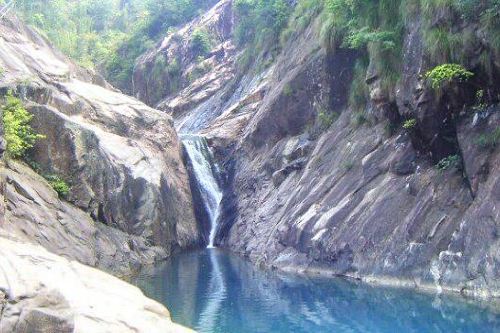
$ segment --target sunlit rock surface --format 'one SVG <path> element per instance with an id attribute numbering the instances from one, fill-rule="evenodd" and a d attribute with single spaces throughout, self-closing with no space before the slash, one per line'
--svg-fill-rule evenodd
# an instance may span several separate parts
<path id="1" fill-rule="evenodd" d="M 171 322 L 168 310 L 160 304 L 145 297 L 139 289 L 105 273 L 73 261 L 69 261 L 46 251 L 41 247 L 16 242 L 0 237 L 0 333 L 41 332 L 59 333 L 118 332 L 169 333 L 193 332 Z"/>

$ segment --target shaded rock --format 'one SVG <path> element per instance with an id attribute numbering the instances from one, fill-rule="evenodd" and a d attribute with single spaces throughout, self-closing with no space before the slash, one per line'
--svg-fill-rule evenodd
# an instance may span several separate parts
<path id="1" fill-rule="evenodd" d="M 95 221 L 86 213 L 69 203 L 60 200 L 55 192 L 44 179 L 25 165 L 14 161 L 9 161 L 7 168 L 2 169 L 0 176 L 6 180 L 6 187 L 5 198 L 6 206 L 5 221 L 0 226 L 0 230 L 11 236 L 24 241 L 40 245 L 52 252 L 61 256 L 120 275 L 136 270 L 142 265 L 153 263 L 171 254 L 164 248 L 152 246 L 146 239 L 128 234 L 116 229 Z"/>
<path id="2" fill-rule="evenodd" d="M 499 127 L 500 121 L 500 106 L 497 105 L 490 108 L 490 110 L 479 113 L 472 119 L 469 118 L 462 121 L 458 127 L 457 134 L 463 158 L 465 172 L 471 186 L 471 190 L 476 194 L 479 189 L 480 185 L 486 181 L 490 173 L 495 171 L 495 166 L 491 159 L 495 156 L 491 154 L 495 147 L 495 143 L 490 141 Z"/>

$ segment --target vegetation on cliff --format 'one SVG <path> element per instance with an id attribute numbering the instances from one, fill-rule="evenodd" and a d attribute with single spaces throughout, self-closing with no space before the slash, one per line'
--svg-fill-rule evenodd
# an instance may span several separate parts
<path id="1" fill-rule="evenodd" d="M 97 69 L 114 85 L 126 91 L 130 91 L 132 73 L 136 58 L 150 48 L 170 29 L 188 21 L 214 3 L 214 1 L 192 0 L 145 0 L 84 0 L 75 2 L 70 0 L 45 1 L 41 0 L 18 0 L 16 5 L 18 12 L 26 22 L 45 34 L 63 52 L 86 67 Z"/>
<path id="2" fill-rule="evenodd" d="M 254 63 L 259 71 L 269 65 L 289 38 L 305 29 L 317 17 L 320 22 L 319 36 L 330 53 L 342 49 L 351 49 L 359 51 L 352 82 L 349 105 L 360 113 L 366 106 L 369 96 L 366 78 L 369 67 L 380 80 L 381 90 L 390 100 L 394 100 L 396 87 L 402 71 L 402 51 L 404 35 L 412 21 L 421 25 L 423 45 L 430 65 L 455 64 L 477 74 L 478 80 L 494 81 L 494 59 L 500 57 L 500 0 L 490 0 L 478 2 L 469 0 L 379 0 L 375 1 L 355 0 L 302 0 L 295 3 L 283 0 L 234 0 L 235 23 L 234 36 L 236 44 L 245 49 L 238 63 L 243 71 Z M 195 0 L 146 0 L 86 0 L 75 3 L 65 0 L 47 2 L 40 0 L 19 0 L 19 10 L 27 21 L 44 32 L 64 52 L 87 66 L 99 69 L 109 81 L 120 88 L 130 92 L 132 74 L 136 59 L 169 31 L 190 20 L 217 1 Z M 210 37 L 207 31 L 195 30 L 191 47 L 198 56 L 203 56 L 210 50 Z M 481 87 L 488 102 L 498 101 L 497 92 L 489 86 Z M 178 63 L 159 64 L 167 67 L 174 77 L 179 70 Z M 470 54 L 479 52 L 480 64 L 470 63 Z"/>
<path id="3" fill-rule="evenodd" d="M 68 195 L 71 187 L 60 176 L 53 174 L 48 175 L 43 173 L 39 167 L 35 164 L 30 162 L 25 155 L 28 150 L 33 147 L 38 140 L 46 137 L 35 132 L 30 123 L 33 119 L 33 115 L 27 111 L 20 99 L 16 97 L 9 91 L 5 97 L 5 100 L 2 106 L 2 120 L 6 145 L 6 156 L 13 159 L 24 158 L 33 169 L 44 177 L 59 196 L 64 197 Z"/>
<path id="4" fill-rule="evenodd" d="M 24 107 L 20 99 L 16 98 L 10 91 L 6 96 L 2 108 L 2 117 L 6 146 L 6 156 L 12 158 L 18 158 L 23 156 L 28 149 L 33 147 L 37 140 L 42 138 L 45 136 L 35 133 L 30 124 L 33 117 Z"/>

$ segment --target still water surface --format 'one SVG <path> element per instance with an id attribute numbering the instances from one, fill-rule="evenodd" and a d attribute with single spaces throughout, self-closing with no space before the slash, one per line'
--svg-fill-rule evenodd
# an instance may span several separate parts
<path id="1" fill-rule="evenodd" d="M 341 279 L 308 278 L 286 275 L 277 272 L 260 270 L 245 260 L 218 249 L 208 249 L 176 256 L 152 271 L 142 273 L 135 282 L 145 293 L 168 307 L 174 321 L 197 330 L 202 333 L 216 332 L 225 333 L 279 333 L 368 332 L 372 333 L 427 332 L 500 332 L 500 316 L 473 304 L 469 304 L 456 297 L 420 294 L 410 290 L 374 287 Z"/>

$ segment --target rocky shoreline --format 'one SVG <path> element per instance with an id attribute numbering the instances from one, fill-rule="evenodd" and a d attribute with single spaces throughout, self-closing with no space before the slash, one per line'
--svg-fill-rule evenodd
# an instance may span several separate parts
<path id="1" fill-rule="evenodd" d="M 168 310 L 162 305 L 145 297 L 139 289 L 105 273 L 74 261 L 68 260 L 50 253 L 41 247 L 10 240 L 0 235 L 0 333 L 13 332 L 124 332 L 156 332 L 160 333 L 194 332 L 171 322 Z"/>

